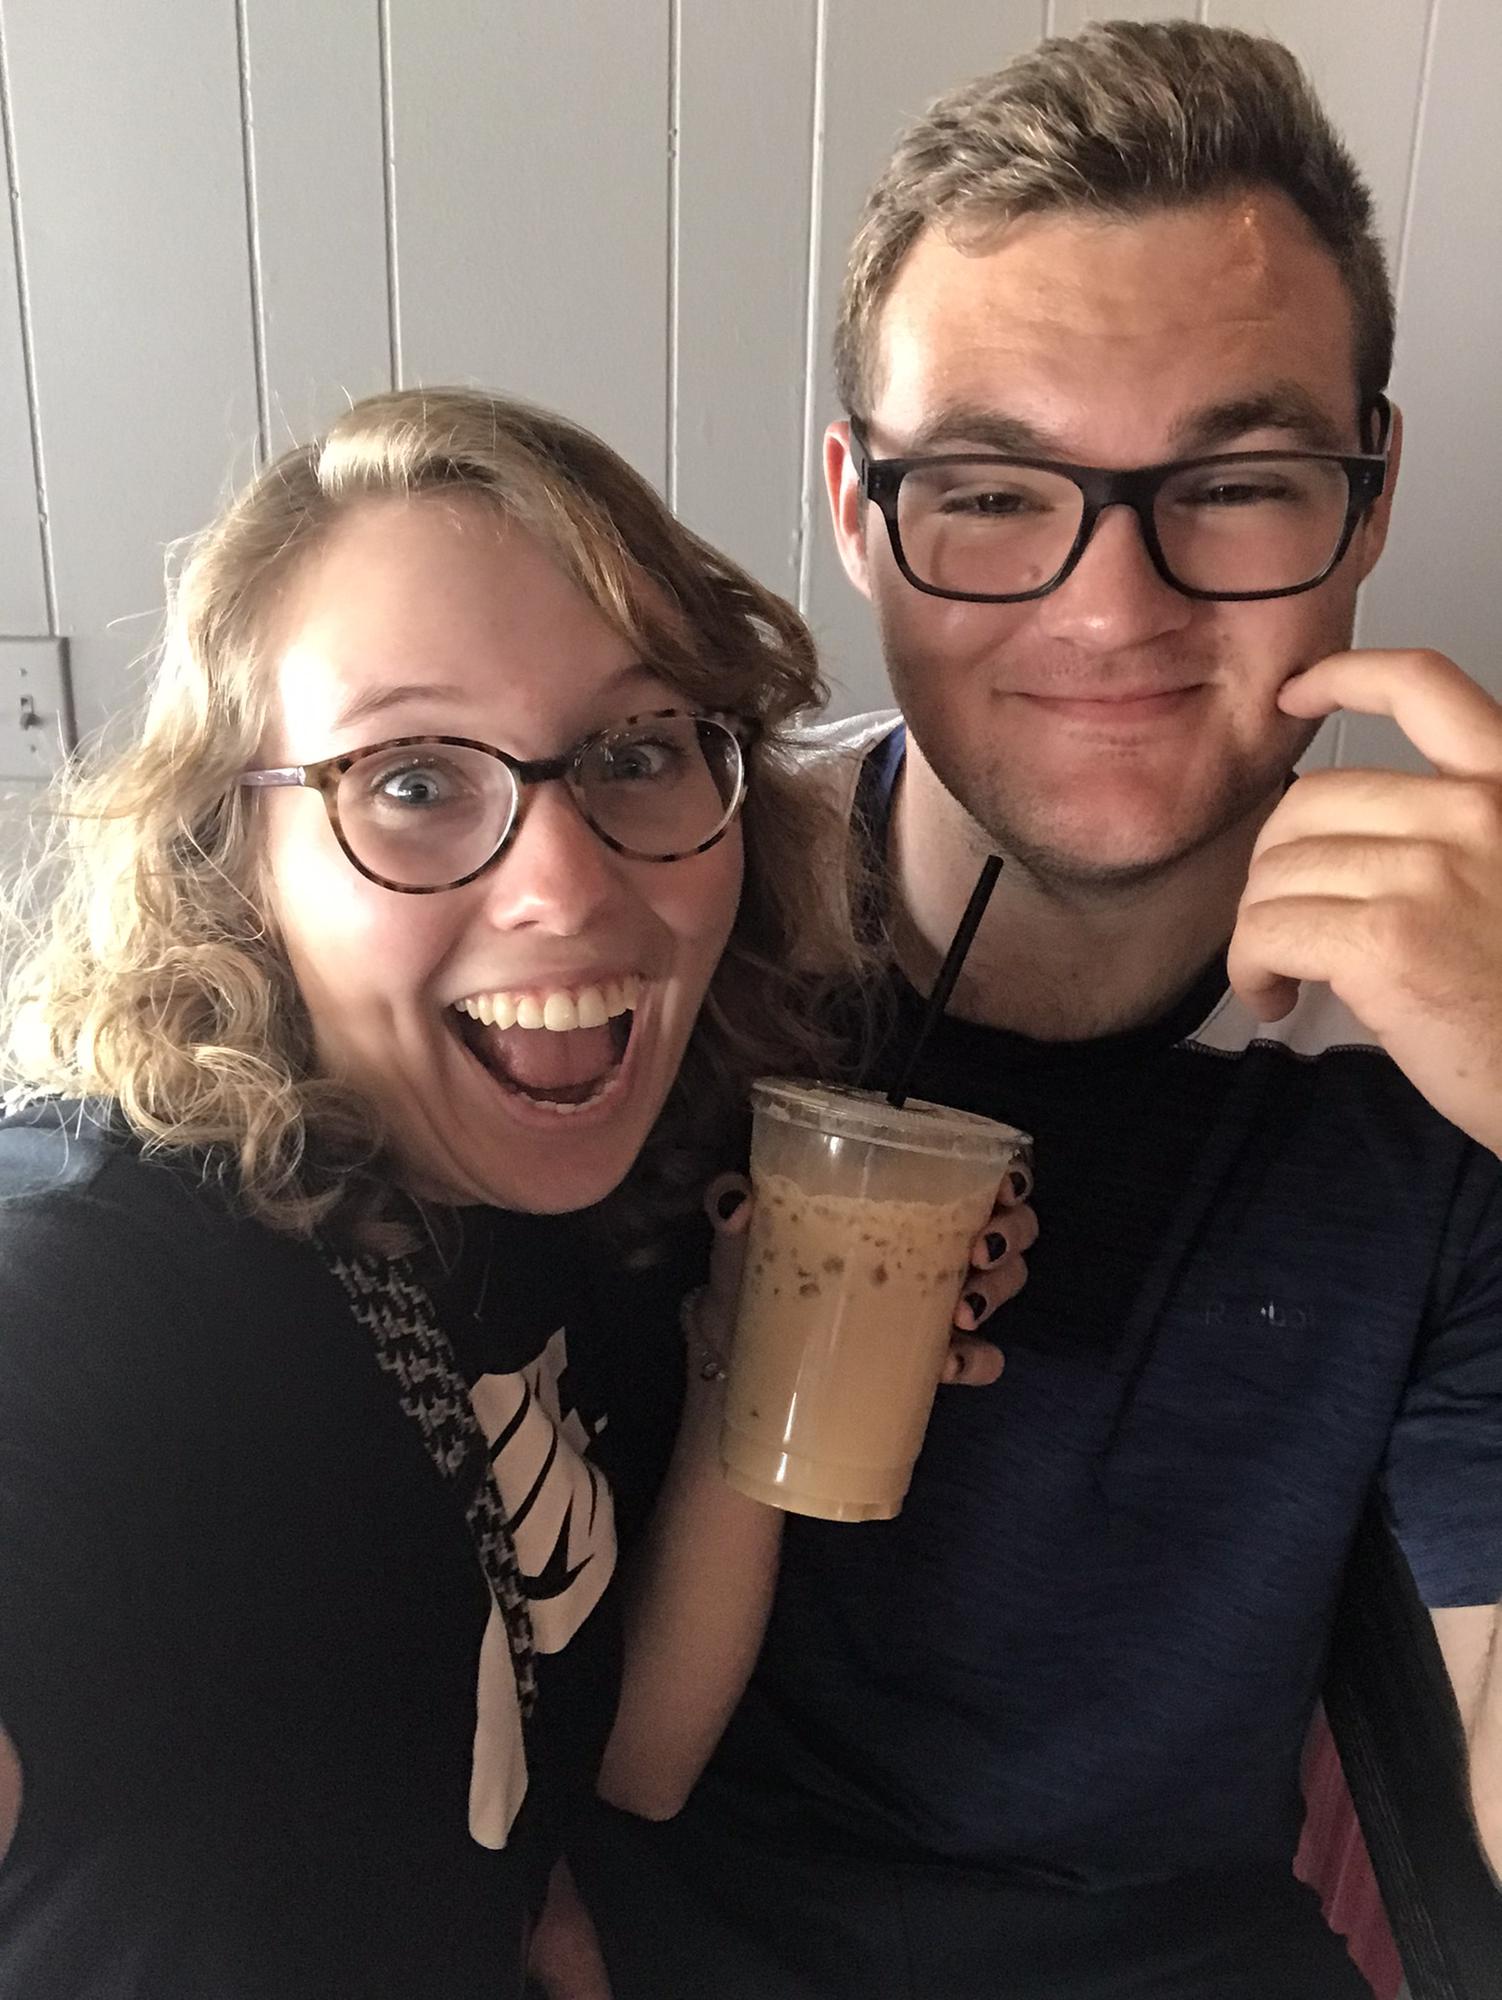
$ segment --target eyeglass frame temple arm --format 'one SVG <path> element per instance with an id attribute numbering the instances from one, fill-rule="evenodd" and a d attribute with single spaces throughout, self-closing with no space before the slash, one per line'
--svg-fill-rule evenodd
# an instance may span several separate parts
<path id="1" fill-rule="evenodd" d="M 299 766 L 273 767 L 244 771 L 239 775 L 238 783 L 245 788 L 268 788 L 302 786 L 309 784 L 308 767 Z"/>

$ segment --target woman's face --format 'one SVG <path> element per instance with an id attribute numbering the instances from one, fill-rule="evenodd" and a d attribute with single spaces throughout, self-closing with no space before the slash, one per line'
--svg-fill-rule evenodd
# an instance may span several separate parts
<path id="1" fill-rule="evenodd" d="M 429 895 L 399 894 L 363 877 L 341 851 L 317 791 L 298 787 L 260 795 L 272 908 L 313 1025 L 321 1067 L 357 1087 L 380 1113 L 410 1187 L 429 1198 L 552 1213 L 594 1204 L 622 1181 L 661 1110 L 735 916 L 743 869 L 739 822 L 708 852 L 668 863 L 631 859 L 611 851 L 588 826 L 562 782 L 526 787 L 517 828 L 501 859 L 470 884 Z M 263 764 L 306 763 L 401 736 L 468 736 L 527 760 L 558 755 L 592 730 L 684 700 L 645 665 L 529 534 L 476 499 L 427 496 L 370 502 L 348 515 L 296 582 L 277 627 L 277 720 L 262 752 Z M 587 1020 L 617 1009 L 605 1026 L 495 1027 L 474 1016 L 540 1009 L 564 1024 L 582 1011 Z"/>

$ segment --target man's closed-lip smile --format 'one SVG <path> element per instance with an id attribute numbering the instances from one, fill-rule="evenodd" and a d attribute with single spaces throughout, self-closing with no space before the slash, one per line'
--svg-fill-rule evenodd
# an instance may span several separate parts
<path id="1" fill-rule="evenodd" d="M 1148 723 L 1173 717 L 1203 689 L 1202 682 L 1177 687 L 1150 689 L 1114 688 L 1087 695 L 1023 692 L 1022 698 L 1056 716 L 1112 727 L 1133 723 Z"/>

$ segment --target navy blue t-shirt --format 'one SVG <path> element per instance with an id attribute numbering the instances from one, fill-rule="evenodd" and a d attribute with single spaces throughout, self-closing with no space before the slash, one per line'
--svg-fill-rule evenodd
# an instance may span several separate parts
<path id="1" fill-rule="evenodd" d="M 1026 1290 L 997 1321 L 1008 1367 L 993 1389 L 941 1390 L 908 1499 L 897 1520 L 853 1526 L 789 1518 L 780 1583 L 761 1663 L 703 1790 L 752 1815 L 791 1816 L 828 1852 L 975 1864 L 1011 1880 L 1102 1890 L 1210 1870 L 1289 1869 L 1300 1824 L 1298 1764 L 1321 1676 L 1338 1583 L 1362 1508 L 1376 1483 L 1428 1604 L 1487 1604 L 1502 1596 L 1502 1168 L 1436 1114 L 1326 989 L 1308 986 L 1290 1019 L 1263 1029 L 1228 992 L 1218 963 L 1156 1024 L 1081 1043 L 1051 1043 L 947 1020 L 933 1039 L 913 1091 L 1017 1124 L 1035 1134 L 1040 1231 Z M 902 752 L 896 735 L 867 760 L 865 812 L 879 835 Z M 905 1045 L 917 998 L 901 990 L 893 1048 Z"/>

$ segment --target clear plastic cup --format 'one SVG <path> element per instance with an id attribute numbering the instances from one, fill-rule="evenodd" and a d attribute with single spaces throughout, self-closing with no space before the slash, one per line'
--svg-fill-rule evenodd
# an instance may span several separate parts
<path id="1" fill-rule="evenodd" d="M 993 1120 L 913 1099 L 896 1110 L 879 1094 L 768 1077 L 754 1084 L 751 1174 L 755 1197 L 730 1365 L 720 1453 L 727 1480 L 740 1491 L 785 1509 L 832 1520 L 890 1518 L 900 1510 L 927 1424 L 972 1243 L 989 1217 L 1002 1174 L 1031 1147 L 1027 1135 Z"/>

